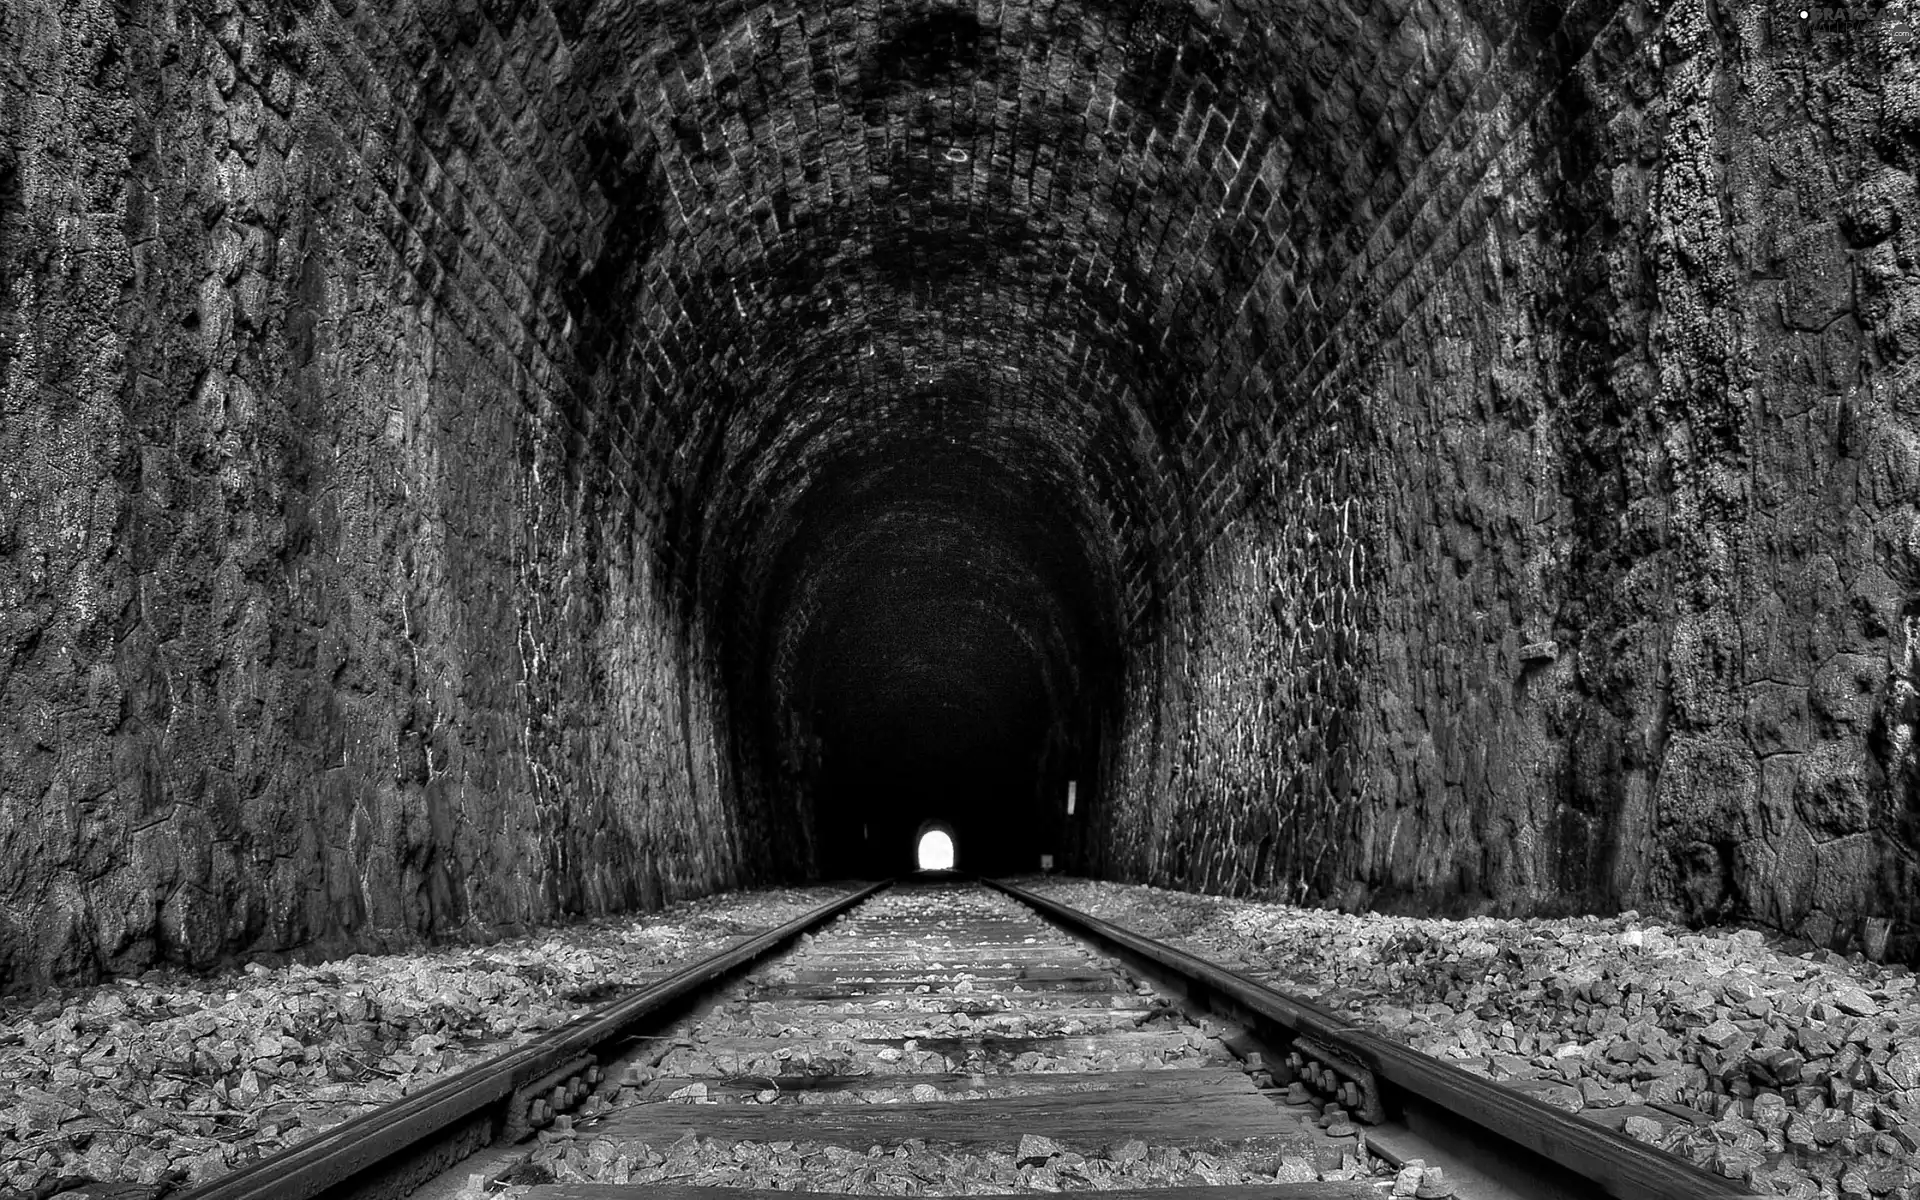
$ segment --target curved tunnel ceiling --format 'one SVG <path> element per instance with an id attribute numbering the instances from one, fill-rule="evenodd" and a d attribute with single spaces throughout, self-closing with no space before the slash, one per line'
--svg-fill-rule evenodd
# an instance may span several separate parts
<path id="1" fill-rule="evenodd" d="M 0 107 L 0 254 L 19 310 L 0 313 L 9 418 L 15 654 L 0 722 L 26 804 L 78 816 L 27 831 L 0 930 L 0 982 L 234 953 L 557 920 L 827 870 L 831 840 L 947 820 L 975 867 L 979 811 L 1021 823 L 998 840 L 1095 875 L 1353 903 L 1665 904 L 1704 920 L 1742 911 L 1822 940 L 1859 915 L 1908 911 L 1911 675 L 1898 655 L 1912 560 L 1900 384 L 1912 358 L 1910 32 L 1891 7 L 1824 23 L 1786 6 L 1562 0 L 421 0 L 69 6 L 34 0 L 2 33 L 33 103 Z"/>
<path id="2" fill-rule="evenodd" d="M 1002 749 L 1079 740 L 1130 639 L 1248 461 L 1289 454 L 1288 434 L 1344 398 L 1332 332 L 1415 271 L 1418 258 L 1386 259 L 1418 214 L 1437 230 L 1497 149 L 1476 114 L 1527 103 L 1486 82 L 1498 75 L 1547 80 L 1575 58 L 1614 5 L 1376 3 L 1215 3 L 1209 0 L 641 4 L 583 0 L 559 8 L 572 114 L 606 234 L 597 252 L 570 266 L 569 315 L 588 330 L 586 365 L 627 404 L 611 414 L 570 414 L 580 427 L 624 445 L 628 460 L 666 464 L 657 493 L 674 569 L 692 572 L 703 609 L 716 615 L 744 736 L 808 739 L 864 721 L 933 760 L 939 739 Z M 1530 73 L 1488 71 L 1495 57 L 1555 60 Z M 988 705 L 1014 716 L 935 717 Z M 809 753 L 761 748 L 765 760 Z"/>

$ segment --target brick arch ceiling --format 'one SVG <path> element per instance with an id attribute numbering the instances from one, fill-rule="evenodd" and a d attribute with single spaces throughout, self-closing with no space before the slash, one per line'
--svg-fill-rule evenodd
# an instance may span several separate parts
<path id="1" fill-rule="evenodd" d="M 1489 81 L 1556 79 L 1611 4 L 1156 0 L 930 0 L 673 3 L 572 0 L 545 14 L 497 3 L 486 12 L 495 31 L 554 39 L 550 128 L 571 130 L 558 150 L 598 219 L 597 238 L 549 243 L 543 274 L 561 280 L 567 328 L 600 410 L 568 415 L 647 470 L 646 499 L 664 518 L 670 554 L 729 637 L 733 690 L 760 705 L 760 727 L 790 728 L 764 701 L 851 680 L 839 666 L 880 620 L 898 641 L 914 626 L 894 611 L 957 581 L 941 554 L 977 563 L 983 615 L 970 640 L 1023 658 L 983 677 L 979 655 L 866 673 L 877 708 L 924 705 L 924 728 L 940 728 L 951 695 L 988 705 L 1044 679 L 1055 726 L 1112 667 L 1254 462 L 1289 456 L 1296 431 L 1342 422 L 1340 332 L 1435 249 L 1399 245 L 1410 227 L 1441 231 L 1495 151 L 1475 114 L 1514 100 Z M 864 473 L 886 468 L 945 483 L 917 502 L 897 485 L 890 547 L 833 515 Z M 914 579 L 905 589 L 852 587 L 844 573 L 882 567 Z M 475 10 L 451 6 L 425 15 L 463 33 Z"/>

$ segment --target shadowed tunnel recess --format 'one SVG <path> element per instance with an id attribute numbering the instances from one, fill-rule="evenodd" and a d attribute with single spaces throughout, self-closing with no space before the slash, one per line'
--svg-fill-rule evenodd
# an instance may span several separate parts
<path id="1" fill-rule="evenodd" d="M 717 687 L 726 762 L 693 775 L 735 805 L 750 861 L 787 875 L 870 875 L 910 868 L 914 829 L 949 820 L 969 870 L 1031 869 L 1048 852 L 1068 869 L 1133 873 L 1217 887 L 1326 886 L 1354 835 L 1361 628 L 1380 577 L 1367 540 L 1379 499 L 1367 348 L 1421 300 L 1429 251 L 1449 263 L 1484 209 L 1465 206 L 1488 164 L 1613 19 L 1615 5 L 1376 5 L 1305 9 L 1149 0 L 652 5 L 581 0 L 553 7 L 566 68 L 553 125 L 584 130 L 568 147 L 597 235 L 550 249 L 540 273 L 558 280 L 573 382 L 562 400 L 574 480 L 628 496 L 697 665 Z M 1079 813 L 1065 814 L 1067 781 L 1078 783 Z"/>
<path id="2" fill-rule="evenodd" d="M 791 870 L 837 876 L 910 869 L 914 831 L 928 820 L 949 821 L 970 870 L 1028 869 L 1067 847 L 1066 782 L 1079 781 L 1083 828 L 1120 736 L 1130 638 L 1145 647 L 1156 610 L 1193 544 L 1192 445 L 1216 435 L 1191 421 L 1199 395 L 1246 385 L 1239 370 L 1209 384 L 1200 378 L 1239 308 L 1209 289 L 1250 286 L 1272 240 L 1243 212 L 1240 245 L 1168 243 L 1171 220 L 1219 185 L 1179 132 L 1180 99 L 1202 70 L 1229 75 L 1222 35 L 1180 7 L 1106 4 L 1015 29 L 954 5 L 915 3 L 870 12 L 812 3 L 778 14 L 707 9 L 637 90 L 642 106 L 597 131 L 610 234 L 596 261 L 579 263 L 570 302 L 598 391 L 617 378 L 651 428 L 588 411 L 569 414 L 588 456 L 598 434 L 635 439 L 629 457 L 667 465 L 661 507 L 668 576 L 689 582 L 699 628 L 718 645 L 738 792 Z M 574 47 L 577 77 L 612 80 L 634 60 L 620 45 L 665 32 L 621 5 L 593 5 Z M 1237 214 L 1272 195 L 1252 172 L 1226 197 Z M 1242 455 L 1258 440 L 1218 397 Z M 1233 147 L 1248 155 L 1256 118 L 1245 117 Z M 1036 53 L 1073 74 L 1037 73 Z"/>
<path id="3" fill-rule="evenodd" d="M 1072 766 L 1071 749 L 1093 739 L 1092 714 L 1111 700 L 1117 651 L 1111 600 L 1102 608 L 1102 579 L 1067 514 L 1068 497 L 949 436 L 895 437 L 880 455 L 853 457 L 817 483 L 797 513 L 796 536 L 773 561 L 761 627 L 771 630 L 777 649 L 765 677 L 744 682 L 744 695 L 772 697 L 770 739 L 785 741 L 789 782 L 813 807 L 819 870 L 836 877 L 911 867 L 916 832 L 927 820 L 945 820 L 977 870 L 1031 868 L 1037 854 L 1055 850 L 1057 805 L 1046 804 Z"/>

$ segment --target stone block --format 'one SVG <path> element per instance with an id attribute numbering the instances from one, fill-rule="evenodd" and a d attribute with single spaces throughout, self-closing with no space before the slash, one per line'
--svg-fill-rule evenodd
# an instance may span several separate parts
<path id="1" fill-rule="evenodd" d="M 1850 736 L 1863 741 L 1871 725 L 1875 700 L 1891 668 L 1883 655 L 1841 654 L 1822 666 L 1816 673 L 1809 694 L 1810 711 L 1819 719 L 1821 729 L 1828 738 Z"/>
<path id="2" fill-rule="evenodd" d="M 1815 911 L 1835 914 L 1832 933 L 1820 944 L 1833 945 L 1850 938 L 1854 930 L 1853 922 L 1841 918 L 1861 911 L 1882 886 L 1880 876 L 1872 855 L 1872 837 L 1866 834 L 1854 834 L 1816 845 L 1812 894 Z"/>
<path id="3" fill-rule="evenodd" d="M 1768 683 L 1754 683 L 1746 689 L 1746 724 L 1749 741 L 1756 753 L 1762 756 L 1807 750 L 1810 742 L 1808 688 Z"/>
<path id="4" fill-rule="evenodd" d="M 1866 918 L 1863 923 L 1860 941 L 1862 950 L 1869 960 L 1877 962 L 1884 961 L 1893 924 L 1890 918 L 1875 916 Z M 1899 1085 L 1905 1087 L 1920 1086 L 1920 1084 L 1908 1083 Z"/>
<path id="5" fill-rule="evenodd" d="M 1796 234 L 1784 248 L 1785 287 L 1782 298 L 1782 317 L 1790 328 L 1819 331 L 1851 308 L 1853 299 L 1851 267 L 1838 229 L 1828 225 L 1815 225 Z"/>
<path id="6" fill-rule="evenodd" d="M 1805 829 L 1795 809 L 1795 795 L 1797 791 L 1801 756 L 1797 754 L 1774 754 L 1762 760 L 1759 805 L 1763 834 L 1770 839 L 1777 839 L 1795 829 Z"/>
<path id="7" fill-rule="evenodd" d="M 1752 753 L 1730 739 L 1713 737 L 1676 738 L 1668 747 L 1655 796 L 1655 810 L 1660 827 L 1675 837 L 1714 844 L 1744 841 L 1755 833 L 1760 773 Z"/>
<path id="8" fill-rule="evenodd" d="M 1854 742 L 1824 742 L 1799 759 L 1794 791 L 1795 810 L 1817 838 L 1835 838 L 1861 833 L 1871 825 L 1870 796 L 1864 747 Z"/>
<path id="9" fill-rule="evenodd" d="M 1914 175 L 1883 163 L 1873 165 L 1856 180 L 1846 206 L 1841 225 L 1851 247 L 1862 248 L 1878 245 L 1899 234 L 1908 222 L 1908 215 L 1920 210 Z"/>

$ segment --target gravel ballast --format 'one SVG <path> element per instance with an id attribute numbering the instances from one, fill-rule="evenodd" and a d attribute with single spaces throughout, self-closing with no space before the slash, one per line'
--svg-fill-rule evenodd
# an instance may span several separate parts
<path id="1" fill-rule="evenodd" d="M 924 931 L 905 938 L 824 930 L 827 948 L 810 939 L 668 1032 L 671 1043 L 624 1067 L 623 1085 L 540 1133 L 530 1153 L 492 1188 L 475 1179 L 466 1197 L 538 1195 L 541 1184 L 681 1185 L 790 1190 L 835 1194 L 947 1196 L 1343 1181 L 1384 1197 L 1397 1172 L 1347 1137 L 1306 1137 L 1276 1103 L 1271 1139 L 1198 1138 L 1192 1129 L 1054 1140 L 1029 1129 L 966 1142 L 952 1138 L 957 1129 L 992 1125 L 992 1119 L 914 1113 L 919 1105 L 973 1105 L 991 1115 L 994 1100 L 1017 1096 L 1114 1095 L 1111 1073 L 1182 1075 L 1185 1068 L 1242 1071 L 1212 1020 L 1193 1021 L 1145 982 L 1113 976 L 1117 989 L 1032 990 L 999 976 L 1033 960 L 1017 949 L 1003 962 L 939 928 L 943 922 L 1012 917 L 1028 921 L 1060 946 L 1042 955 L 1041 967 L 1086 970 L 1092 980 L 1120 965 L 1041 925 L 1023 905 L 982 891 L 898 889 L 869 902 L 864 919 L 918 921 Z M 724 1138 L 706 1129 L 648 1139 L 632 1130 L 661 1127 L 639 1114 L 684 1106 L 711 1106 L 713 1128 L 728 1127 L 721 1114 L 746 1111 L 769 1118 L 740 1120 Z M 865 1109 L 834 1137 L 807 1141 L 779 1111 L 823 1105 Z M 827 975 L 876 985 L 871 994 L 829 1000 L 791 999 L 765 991 Z M 1428 1179 L 1416 1165 L 1406 1195 Z M 1427 1195 L 1445 1195 L 1436 1173 Z"/>
<path id="2" fill-rule="evenodd" d="M 632 1184 L 661 1184 L 789 1190 L 836 1194 L 954 1196 L 1192 1186 L 1233 1186 L 1371 1178 L 1369 1166 L 1354 1158 L 1336 1170 L 1319 1170 L 1308 1158 L 1157 1147 L 1135 1140 L 1095 1154 L 1062 1153 L 1039 1138 L 1027 1138 L 1015 1152 L 959 1151 L 914 1140 L 894 1147 L 873 1146 L 863 1151 L 817 1142 L 736 1143 L 687 1135 L 669 1147 L 623 1145 L 610 1139 L 543 1133 L 523 1172 L 530 1179 Z M 512 1185 L 501 1194 L 509 1198 L 526 1192 L 526 1185 Z"/>
<path id="3" fill-rule="evenodd" d="M 1910 971 L 1823 953 L 1789 954 L 1756 930 L 1694 932 L 1641 921 L 1633 912 L 1616 918 L 1450 920 L 1343 913 L 1084 880 L 1036 877 L 1017 881 L 1064 903 L 1246 973 L 1355 1018 L 1376 1032 L 1573 1112 L 1603 1120 L 1622 1107 L 1651 1106 L 1651 1113 L 1611 1124 L 1769 1195 L 1920 1199 L 1920 994 Z"/>
<path id="4" fill-rule="evenodd" d="M 0 1007 L 0 1198 L 42 1196 L 84 1181 L 201 1183 L 262 1155 L 289 1147 L 369 1109 L 519 1045 L 626 990 L 795 918 L 847 892 L 829 887 L 731 893 L 675 905 L 665 911 L 562 928 L 484 946 L 447 947 L 272 969 L 256 965 L 218 979 L 154 974 Z"/>

